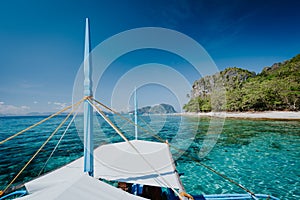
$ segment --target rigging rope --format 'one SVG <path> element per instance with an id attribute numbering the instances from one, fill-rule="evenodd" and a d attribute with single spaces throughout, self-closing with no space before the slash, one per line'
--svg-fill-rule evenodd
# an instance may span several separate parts
<path id="1" fill-rule="evenodd" d="M 64 132 L 61 136 L 59 140 L 54 148 L 51 153 L 44 165 L 40 171 L 38 175 L 39 176 L 40 176 L 42 172 L 43 172 L 49 161 L 58 147 L 63 138 L 67 132 L 69 128 L 75 119 L 77 115 L 79 110 L 80 110 L 78 105 L 77 108 L 74 108 L 77 110 L 75 114 L 69 123 Z M 81 103 L 80 106 L 82 105 Z"/>
<path id="2" fill-rule="evenodd" d="M 72 109 L 68 115 L 66 117 L 53 132 L 42 145 L 35 153 L 25 165 L 13 179 L 7 186 L 3 191 L 0 191 L 0 196 L 5 193 L 8 189 L 20 175 L 32 161 L 38 154 L 43 148 L 50 140 L 56 133 L 61 127 L 68 119 L 70 116 L 74 111 L 74 109 Z M 85 100 L 83 99 L 78 102 L 72 105 L 67 107 L 67 108 L 71 108 L 73 106 L 77 106 Z M 57 112 L 60 113 L 64 111 L 62 111 Z M 43 122 L 47 120 L 42 120 Z M 47 118 L 45 119 L 49 119 L 51 118 Z M 52 117 L 54 116 L 52 115 L 51 115 Z M 65 110 L 67 109 L 62 109 Z"/>
<path id="3" fill-rule="evenodd" d="M 116 111 L 115 111 L 109 107 L 100 102 L 93 98 L 92 100 L 94 101 L 106 109 L 117 115 L 121 118 L 125 120 L 131 124 L 138 127 L 138 128 L 146 133 L 147 133 L 153 137 L 159 140 L 160 142 L 165 143 L 165 140 L 164 140 L 158 136 L 154 134 L 153 134 L 146 129 L 142 127 L 137 124 L 136 124 L 131 120 L 125 117 Z M 143 123 L 147 124 L 146 122 Z"/>
<path id="4" fill-rule="evenodd" d="M 231 179 L 225 175 L 215 170 L 207 165 L 203 164 L 200 160 L 190 155 L 186 155 L 198 164 L 204 167 L 214 173 L 218 175 L 224 179 L 234 184 L 242 189 L 251 195 L 255 196 L 255 194 L 251 191 L 240 184 Z M 179 152 L 184 153 L 185 151 L 174 146 L 170 144 L 169 144 L 172 148 Z M 140 118 L 146 125 L 152 132 L 154 130 L 141 118 Z"/>
<path id="5" fill-rule="evenodd" d="M 244 186 L 231 179 L 225 175 L 217 171 L 201 162 L 200 160 L 190 155 L 186 155 L 198 164 L 204 167 L 210 171 L 218 175 L 224 179 L 232 183 L 240 188 L 251 195 L 256 200 L 255 193 L 248 189 Z M 119 113 L 116 111 L 115 111 L 102 103 L 93 98 L 93 102 L 94 101 L 103 107 L 110 111 L 119 116 L 123 119 L 134 125 L 140 127 L 138 128 L 144 131 L 144 132 L 149 134 L 157 139 L 162 142 L 166 142 L 163 139 L 156 135 L 152 133 L 140 126 L 136 124 L 131 120 L 123 116 Z M 169 146 L 179 152 L 180 152 L 184 153 L 185 151 L 174 146 L 170 144 L 169 145 Z M 154 130 L 142 119 L 145 124 L 149 127 L 152 132 Z"/>
<path id="6" fill-rule="evenodd" d="M 140 152 L 126 137 L 110 120 L 111 119 L 107 118 L 102 110 L 94 104 L 92 102 L 90 98 L 89 97 L 88 101 L 91 105 L 102 117 L 121 137 L 135 150 L 150 168 L 152 168 L 153 171 L 166 183 L 181 200 L 183 200 L 181 194 L 176 191 L 171 185 L 152 165 Z M 162 181 L 160 181 L 156 179 L 155 180 L 158 184 Z"/>
<path id="7" fill-rule="evenodd" d="M 140 126 L 136 124 L 131 120 L 123 116 L 119 113 L 93 98 L 89 97 L 85 97 L 78 102 L 59 111 L 46 118 L 31 126 L 5 139 L 0 142 L 0 145 L 27 131 L 58 115 L 74 106 L 78 106 L 75 108 L 77 109 L 79 105 L 85 100 L 88 100 L 91 105 L 95 108 L 96 106 L 96 111 L 100 111 L 98 113 L 110 124 L 123 139 L 131 145 L 133 149 L 139 153 L 144 160 L 148 163 L 151 168 L 152 166 L 139 152 L 124 135 L 105 115 L 103 111 L 91 102 L 92 100 L 101 106 L 117 115 L 128 122 L 138 127 L 146 133 L 149 134 L 157 139 L 162 142 L 166 142 L 163 139 Z M 21 170 L 8 185 L 4 190 L 5 191 L 0 191 L 0 196 L 5 193 L 8 189 L 19 176 L 37 155 L 56 133 L 67 120 L 74 111 L 76 109 L 73 109 L 59 126 L 55 130 L 37 151 Z M 204 167 L 210 171 L 216 174 L 239 187 L 248 193 L 253 197 L 251 198 L 257 199 L 254 193 L 245 187 L 233 180 L 223 174 L 204 164 L 198 159 L 190 155 L 186 155 L 200 165 Z M 182 150 L 169 144 L 169 146 L 176 150 L 180 152 L 186 152 Z M 171 187 L 170 188 L 181 198 L 181 194 Z M 152 131 L 154 130 L 142 119 L 143 121 L 148 127 Z M 58 143 L 54 150 L 51 154 L 51 156 L 57 147 Z M 160 177 L 161 175 L 157 172 Z M 65 133 L 61 136 L 63 137 Z M 74 116 L 72 120 L 73 122 Z"/>
<path id="8" fill-rule="evenodd" d="M 71 105 L 57 112 L 42 120 L 33 125 L 28 127 L 29 128 L 24 129 L 21 131 L 5 139 L 0 142 L 0 145 L 6 142 L 23 133 L 37 126 L 50 119 L 54 117 L 71 108 L 74 105 Z M 82 100 L 77 103 L 84 101 L 83 100 L 83 98 Z"/>

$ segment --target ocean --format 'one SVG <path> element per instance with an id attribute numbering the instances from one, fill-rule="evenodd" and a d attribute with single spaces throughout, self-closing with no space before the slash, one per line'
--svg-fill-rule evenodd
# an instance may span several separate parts
<path id="1" fill-rule="evenodd" d="M 206 194 L 245 193 L 243 190 L 200 165 L 195 159 L 232 179 L 255 193 L 261 193 L 273 195 L 281 199 L 300 199 L 300 121 L 258 120 L 230 119 L 215 121 L 205 117 L 200 118 L 189 116 L 139 116 L 139 122 L 140 126 L 138 136 L 141 139 L 157 141 L 159 137 L 164 141 L 168 141 L 172 148 L 171 149 L 177 168 L 186 191 L 191 194 Z M 6 186 L 22 168 L 36 151 L 51 134 L 64 118 L 64 116 L 58 116 L 0 145 L 0 191 Z M 73 122 L 45 167 L 46 161 L 59 140 L 68 124 L 65 124 L 42 150 L 16 181 L 16 185 L 33 179 L 40 173 L 46 173 L 66 164 L 82 156 L 83 150 L 81 127 L 82 117 L 78 116 L 76 126 Z M 0 117 L 0 141 L 45 118 L 41 116 L 25 117 Z M 122 141 L 121 137 L 101 119 L 97 117 L 94 122 L 95 126 L 95 147 L 105 143 Z M 127 122 L 116 116 L 109 116 L 129 139 L 134 139 L 134 127 Z M 149 132 L 144 132 L 145 128 Z M 152 133 L 155 137 L 150 136 Z"/>

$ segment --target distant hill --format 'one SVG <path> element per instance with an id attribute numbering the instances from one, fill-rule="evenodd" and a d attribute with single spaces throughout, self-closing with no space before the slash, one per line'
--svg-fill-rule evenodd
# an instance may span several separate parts
<path id="1" fill-rule="evenodd" d="M 137 112 L 139 115 L 150 114 L 165 114 L 176 113 L 176 112 L 173 106 L 172 106 L 168 104 L 160 104 L 158 105 L 150 106 L 146 106 L 138 109 Z M 130 111 L 129 113 L 134 113 L 134 111 Z"/>
<path id="2" fill-rule="evenodd" d="M 269 67 L 264 68 L 261 73 L 256 74 L 247 70 L 235 67 L 226 69 L 211 76 L 204 77 L 194 82 L 189 102 L 182 108 L 188 112 L 206 112 L 211 111 L 211 95 L 216 85 L 220 84 L 225 87 L 226 103 L 221 106 L 220 110 L 227 111 L 258 111 L 277 110 L 300 111 L 300 54 L 291 59 L 280 63 L 276 63 Z"/>
<path id="3" fill-rule="evenodd" d="M 49 116 L 55 113 L 53 112 L 29 112 L 31 113 L 27 113 L 26 116 Z M 69 113 L 63 113 L 60 115 L 66 115 Z"/>

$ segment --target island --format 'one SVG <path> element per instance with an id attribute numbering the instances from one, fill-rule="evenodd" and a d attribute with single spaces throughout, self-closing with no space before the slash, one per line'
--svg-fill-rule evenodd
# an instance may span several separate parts
<path id="1" fill-rule="evenodd" d="M 274 111 L 300 111 L 300 53 L 298 55 L 289 60 L 280 63 L 276 63 L 269 67 L 265 67 L 262 72 L 257 74 L 241 68 L 233 67 L 228 68 L 220 72 L 210 76 L 205 76 L 194 82 L 188 103 L 184 105 L 183 109 L 187 112 L 194 112 L 198 113 L 203 112 L 210 112 L 214 111 L 218 112 L 222 111 L 227 112 L 241 112 Z M 218 95 L 224 95 L 219 97 L 225 100 L 217 105 L 212 106 L 213 101 L 217 100 Z M 219 94 L 218 87 L 224 87 L 224 94 Z"/>
<path id="2" fill-rule="evenodd" d="M 151 106 L 147 106 L 137 109 L 137 114 L 140 115 L 157 114 L 172 114 L 176 113 L 176 112 L 173 106 L 168 104 L 162 103 L 160 104 L 159 104 Z M 134 111 L 130 111 L 129 113 L 134 114 Z"/>

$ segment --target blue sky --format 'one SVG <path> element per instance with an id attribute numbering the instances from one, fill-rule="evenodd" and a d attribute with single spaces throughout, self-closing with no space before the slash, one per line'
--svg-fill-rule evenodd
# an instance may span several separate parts
<path id="1" fill-rule="evenodd" d="M 203 46 L 212 58 L 220 70 L 230 66 L 242 67 L 251 71 L 260 72 L 265 66 L 269 66 L 276 62 L 284 61 L 300 53 L 300 14 L 299 10 L 300 2 L 295 0 L 197 0 L 192 1 L 186 0 L 177 1 L 171 0 L 134 0 L 124 1 L 112 0 L 108 1 L 74 0 L 59 1 L 55 0 L 27 0 L 0 1 L 0 114 L 23 114 L 29 112 L 53 112 L 71 103 L 73 84 L 77 72 L 83 60 L 83 45 L 85 17 L 89 17 L 91 22 L 91 47 L 96 47 L 99 43 L 112 36 L 126 30 L 142 27 L 161 27 L 175 30 L 185 34 L 195 40 Z M 140 95 L 146 98 L 140 97 L 140 105 L 171 101 L 176 103 L 176 98 L 168 90 L 155 86 L 152 89 L 158 90 L 151 93 L 151 98 L 147 96 L 152 87 L 148 85 L 140 89 Z M 137 55 L 120 58 L 108 72 L 105 84 L 109 87 L 110 79 L 118 79 L 112 75 L 123 72 L 115 66 L 127 66 L 128 70 L 137 63 L 143 64 L 136 61 L 139 54 L 137 51 Z M 191 85 L 195 79 L 200 78 L 186 67 L 181 68 Z M 158 52 L 162 62 L 168 59 L 178 59 L 165 53 Z M 156 51 L 142 53 L 143 55 L 154 55 Z M 102 98 L 108 103 L 110 95 Z M 149 58 L 143 62 L 151 62 L 151 56 Z M 181 61 L 182 66 L 185 61 Z"/>

